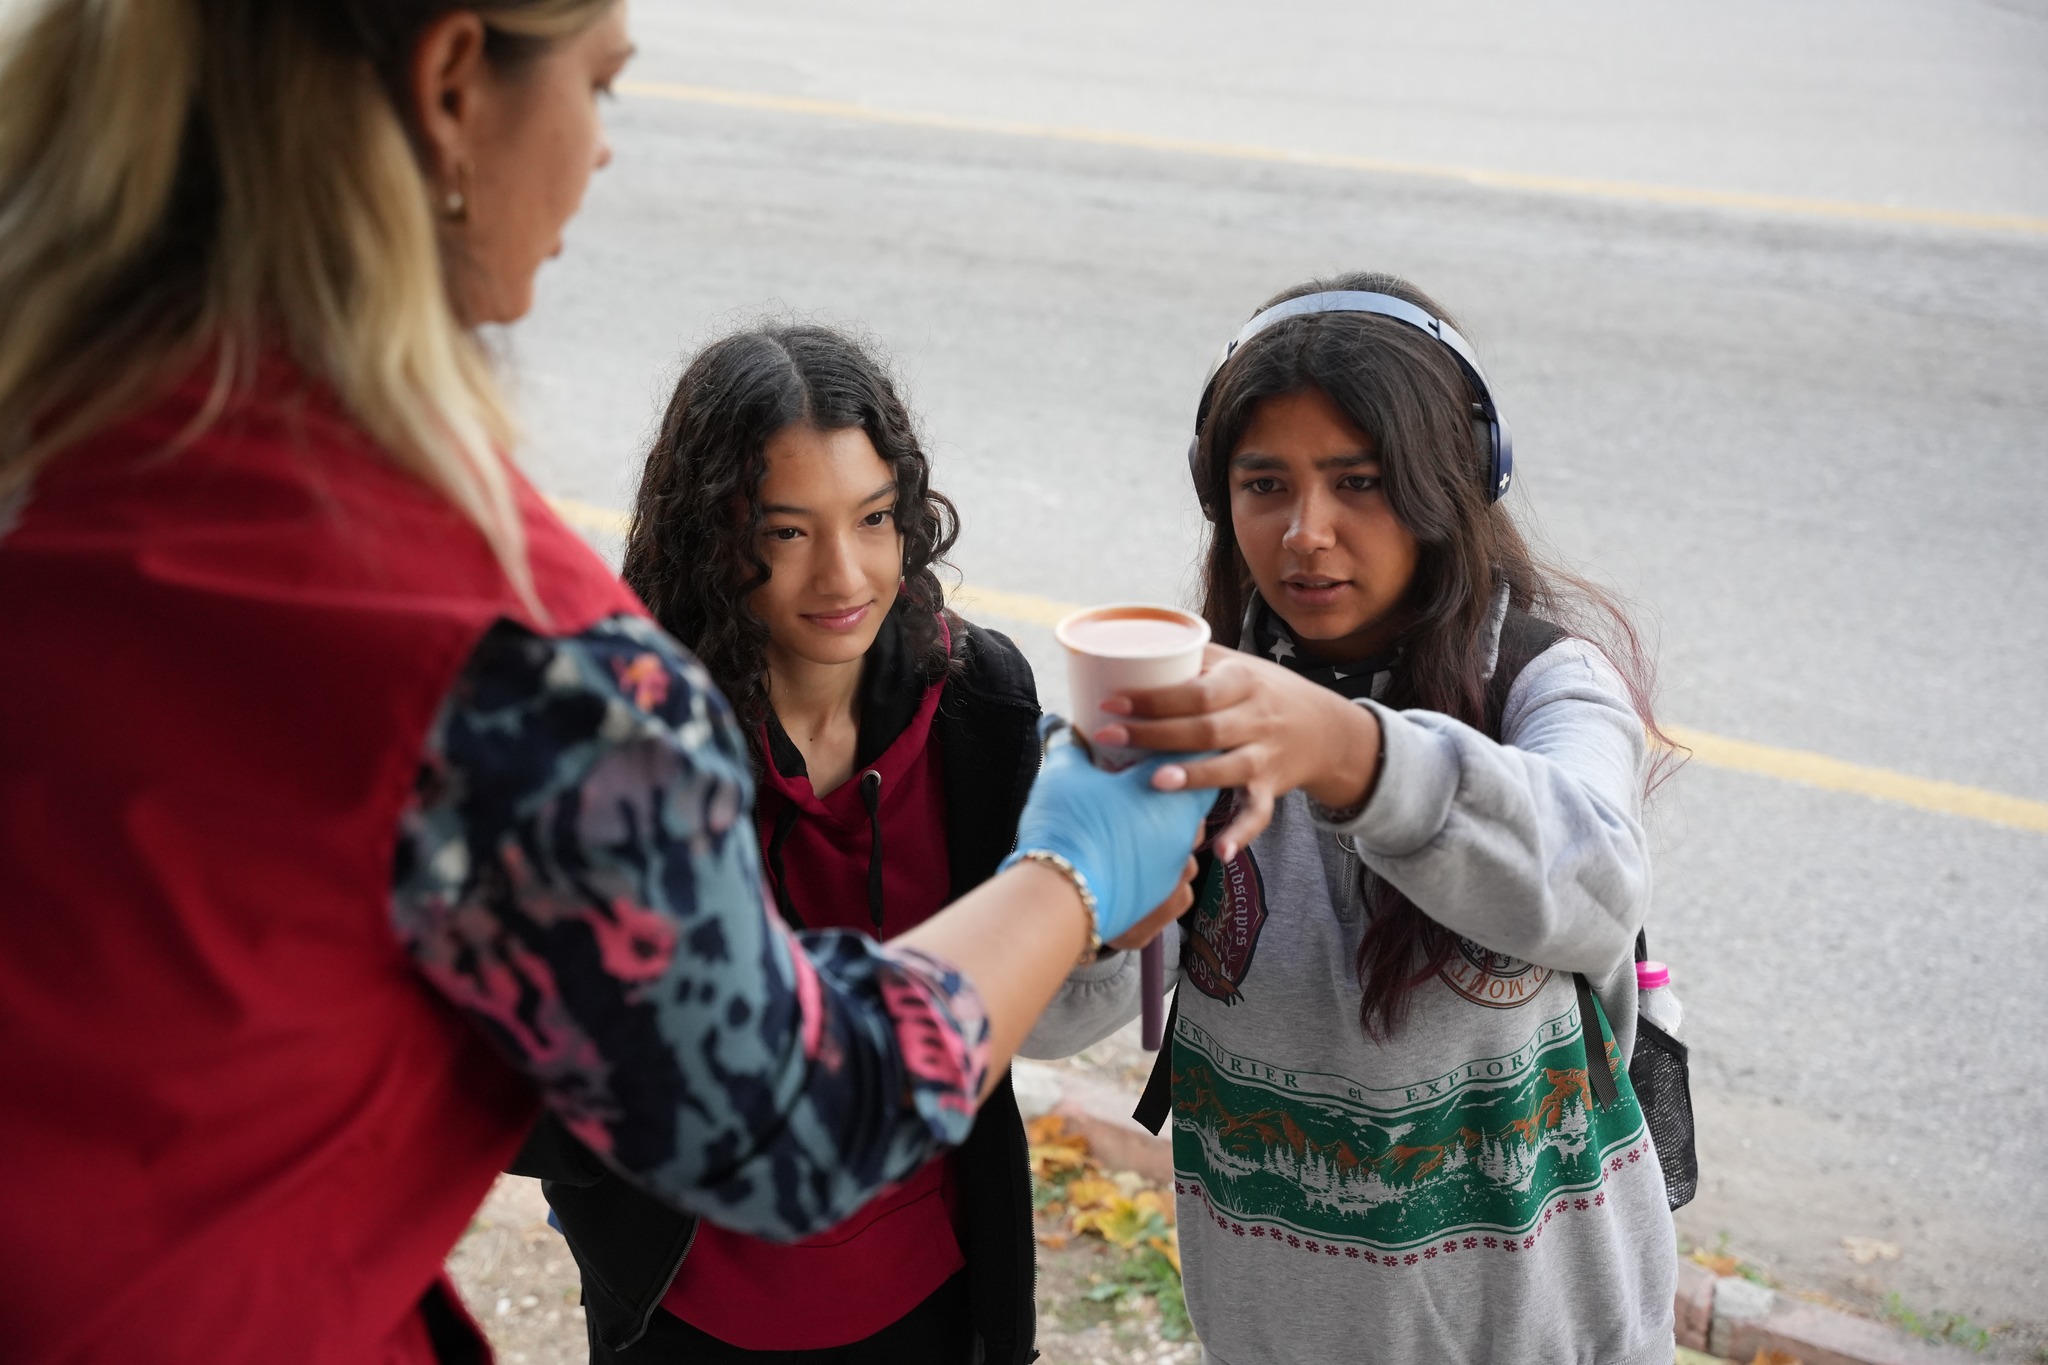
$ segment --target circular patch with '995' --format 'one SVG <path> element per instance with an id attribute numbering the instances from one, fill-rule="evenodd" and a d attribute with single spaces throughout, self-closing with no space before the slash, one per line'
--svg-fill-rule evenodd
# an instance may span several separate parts
<path id="1" fill-rule="evenodd" d="M 1449 987 L 1468 1000 L 1485 1007 L 1500 1009 L 1514 1008 L 1536 997 L 1552 974 L 1552 969 L 1538 966 L 1488 949 L 1461 937 L 1456 951 L 1438 973 Z"/>

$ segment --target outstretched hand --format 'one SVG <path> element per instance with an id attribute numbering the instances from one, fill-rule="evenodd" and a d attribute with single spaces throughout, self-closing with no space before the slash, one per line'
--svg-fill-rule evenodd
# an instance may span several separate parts
<path id="1" fill-rule="evenodd" d="M 1158 764 L 1150 780 L 1162 791 L 1237 787 L 1245 793 L 1234 819 L 1216 838 L 1215 852 L 1227 861 L 1268 826 L 1276 800 L 1299 787 L 1324 806 L 1339 809 L 1358 806 L 1370 796 L 1380 763 L 1380 727 L 1371 711 L 1273 663 L 1213 645 L 1206 650 L 1202 674 L 1188 683 L 1113 697 L 1102 709 L 1128 718 L 1102 727 L 1090 737 L 1098 743 L 1179 753 L 1220 750 L 1196 759 L 1179 758 Z"/>
<path id="2" fill-rule="evenodd" d="M 1086 751 L 1066 737 L 1048 743 L 1044 762 L 1019 823 L 1017 850 L 1005 865 L 1032 851 L 1055 852 L 1079 870 L 1097 900 L 1097 931 L 1102 939 L 1120 947 L 1140 946 L 1191 902 L 1192 849 L 1213 798 L 1183 782 L 1162 784 L 1153 779 L 1169 760 L 1155 757 L 1117 774 L 1094 769 Z"/>
<path id="3" fill-rule="evenodd" d="M 1194 881 L 1199 871 L 1199 862 L 1191 855 L 1182 867 L 1180 880 L 1171 894 L 1127 932 L 1106 940 L 1109 947 L 1121 950 L 1133 951 L 1144 947 L 1191 908 L 1194 902 Z"/>

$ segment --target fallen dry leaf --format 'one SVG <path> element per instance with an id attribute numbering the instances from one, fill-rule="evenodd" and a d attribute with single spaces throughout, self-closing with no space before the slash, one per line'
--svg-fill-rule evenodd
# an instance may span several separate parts
<path id="1" fill-rule="evenodd" d="M 1069 1182 L 1065 1188 L 1065 1202 L 1075 1210 L 1107 1207 L 1124 1197 L 1118 1185 L 1111 1180 L 1098 1177 L 1082 1177 Z"/>
<path id="2" fill-rule="evenodd" d="M 1036 1239 L 1040 1245 L 1052 1250 L 1061 1250 L 1067 1245 L 1069 1239 L 1067 1234 L 1063 1232 L 1039 1232 Z"/>
<path id="3" fill-rule="evenodd" d="M 1088 1169 L 1092 1164 L 1088 1154 L 1088 1144 L 1085 1136 L 1067 1132 L 1063 1118 L 1056 1114 L 1048 1114 L 1030 1121 L 1027 1125 L 1028 1158 L 1034 1175 L 1041 1181 L 1049 1181 L 1058 1172 Z"/>
<path id="4" fill-rule="evenodd" d="M 1076 1234 L 1092 1232 L 1113 1245 L 1127 1249 L 1135 1246 L 1145 1237 L 1152 1224 L 1151 1218 L 1130 1202 L 1119 1197 L 1113 1205 L 1077 1213 L 1070 1221 L 1070 1226 Z"/>
<path id="5" fill-rule="evenodd" d="M 1047 1113 L 1026 1122 L 1027 1140 L 1030 1145 L 1037 1146 L 1059 1141 L 1072 1136 L 1067 1133 L 1063 1116 L 1056 1113 Z"/>
<path id="6" fill-rule="evenodd" d="M 1741 1263 L 1738 1258 L 1731 1255 L 1709 1253 L 1702 1248 L 1692 1251 L 1690 1258 L 1693 1262 L 1706 1268 L 1719 1278 L 1739 1274 Z"/>
<path id="7" fill-rule="evenodd" d="M 1898 1246 L 1875 1238 L 1856 1236 L 1844 1236 L 1840 1240 L 1850 1259 L 1857 1264 L 1870 1264 L 1878 1260 L 1893 1261 L 1900 1259 L 1902 1252 Z"/>
<path id="8" fill-rule="evenodd" d="M 1170 1226 L 1175 1220 L 1175 1208 L 1173 1200 L 1162 1192 L 1155 1189 L 1146 1189 L 1139 1192 L 1132 1201 L 1138 1208 L 1148 1213 L 1158 1213 Z"/>
<path id="9" fill-rule="evenodd" d="M 1041 1181 L 1049 1181 L 1060 1171 L 1087 1169 L 1091 1164 L 1085 1153 L 1078 1153 L 1063 1147 L 1035 1147 L 1028 1150 L 1032 1173 Z"/>

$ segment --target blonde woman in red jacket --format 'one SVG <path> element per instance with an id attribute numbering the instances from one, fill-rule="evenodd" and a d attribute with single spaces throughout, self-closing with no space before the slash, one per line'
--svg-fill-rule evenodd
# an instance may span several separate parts
<path id="1" fill-rule="evenodd" d="M 9 1362 L 422 1362 L 488 1355 L 440 1274 L 443 1256 L 544 1105 L 611 1169 L 672 1205 L 759 1235 L 792 1239 L 833 1223 L 967 1133 L 978 1101 L 1079 952 L 1131 930 L 1175 885 L 1201 805 L 1053 756 L 1021 821 L 1023 862 L 896 941 L 799 938 L 765 913 L 744 746 L 725 703 L 694 662 L 544 507 L 504 456 L 511 428 L 472 328 L 516 319 L 606 149 L 595 105 L 631 52 L 622 7 L 607 0 L 24 0 L 0 37 L 0 837 L 0 1162 L 15 1173 L 0 1260 L 0 1339 Z"/>

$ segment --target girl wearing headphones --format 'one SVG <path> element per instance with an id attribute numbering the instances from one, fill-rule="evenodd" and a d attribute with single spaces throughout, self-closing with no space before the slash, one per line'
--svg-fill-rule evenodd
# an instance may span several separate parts
<path id="1" fill-rule="evenodd" d="M 1171 1111 L 1187 1304 L 1212 1362 L 1559 1361 L 1666 1365 L 1673 1349 L 1673 1229 L 1660 1170 L 1625 1071 L 1637 1022 L 1631 951 L 1651 890 L 1641 805 L 1655 767 L 1647 665 L 1625 618 L 1596 590 L 1538 562 L 1503 504 L 1510 451 L 1475 359 L 1437 304 L 1398 278 L 1359 274 L 1287 290 L 1243 330 L 1205 393 L 1190 465 L 1214 530 L 1206 557 L 1203 610 L 1219 645 L 1198 681 L 1118 700 L 1099 740 L 1220 755 L 1162 769 L 1157 785 L 1226 788 L 1194 910 L 1182 922 L 1175 1023 L 1147 1100 Z M 1137 1010 L 1129 984 L 1115 1008 L 1070 990 L 1026 1045 L 1033 1056 L 1074 1051 Z"/>

